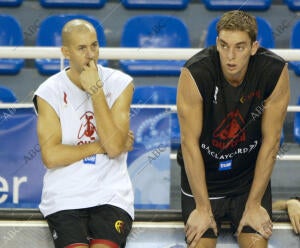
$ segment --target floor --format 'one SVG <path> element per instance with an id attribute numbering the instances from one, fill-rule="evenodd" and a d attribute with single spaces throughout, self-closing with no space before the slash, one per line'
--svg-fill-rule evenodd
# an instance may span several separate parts
<path id="1" fill-rule="evenodd" d="M 139 222 L 134 224 L 127 243 L 126 248 L 185 248 L 184 236 L 182 223 L 178 222 Z M 2 221 L 0 223 L 0 248 L 21 248 L 25 247 L 36 248 L 53 248 L 50 233 L 45 222 L 41 221 L 6 222 Z M 285 223 L 275 223 L 273 234 L 269 242 L 269 248 L 300 248 L 300 236 L 294 235 L 289 224 Z M 238 248 L 236 241 L 226 226 L 220 234 L 217 245 L 217 248 Z"/>

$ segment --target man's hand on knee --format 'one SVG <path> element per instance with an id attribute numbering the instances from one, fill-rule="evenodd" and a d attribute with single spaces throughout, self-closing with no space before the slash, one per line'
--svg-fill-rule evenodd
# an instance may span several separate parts
<path id="1" fill-rule="evenodd" d="M 191 213 L 186 224 L 185 229 L 187 243 L 189 248 L 195 248 L 202 236 L 209 228 L 213 229 L 215 235 L 217 236 L 217 227 L 213 214 L 207 211 L 203 210 L 196 209 L 191 212 Z"/>
<path id="2" fill-rule="evenodd" d="M 252 206 L 248 208 L 246 208 L 244 212 L 238 228 L 237 231 L 237 236 L 241 233 L 244 226 L 249 226 L 251 227 L 259 233 L 266 239 L 269 239 L 272 234 L 273 224 L 267 211 L 260 205 L 255 205 L 257 206 Z"/>

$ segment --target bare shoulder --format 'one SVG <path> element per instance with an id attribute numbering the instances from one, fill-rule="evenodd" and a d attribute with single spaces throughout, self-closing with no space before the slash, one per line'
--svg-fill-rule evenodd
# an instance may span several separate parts
<path id="1" fill-rule="evenodd" d="M 290 85 L 289 74 L 287 66 L 287 64 L 286 64 L 282 71 L 277 83 L 271 95 L 267 98 L 264 105 L 270 107 L 271 105 L 275 106 L 277 105 L 281 106 L 285 109 L 286 109 L 289 103 L 290 97 Z"/>
<path id="2" fill-rule="evenodd" d="M 48 102 L 41 97 L 40 96 L 36 96 L 36 100 L 38 109 L 38 114 L 39 116 L 45 114 L 43 113 L 51 115 L 52 113 L 56 115 L 55 111 L 54 110 Z"/>
<path id="3" fill-rule="evenodd" d="M 201 94 L 193 77 L 190 72 L 187 68 L 182 68 L 178 83 L 177 96 L 177 107 L 180 107 L 182 103 L 191 104 L 202 102 L 202 98 Z"/>

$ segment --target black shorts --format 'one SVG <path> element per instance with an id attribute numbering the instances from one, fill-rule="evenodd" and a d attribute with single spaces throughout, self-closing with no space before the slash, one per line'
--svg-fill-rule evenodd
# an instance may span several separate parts
<path id="1" fill-rule="evenodd" d="M 211 199 L 210 201 L 212 209 L 213 214 L 218 228 L 218 234 L 221 227 L 221 221 L 228 221 L 231 225 L 233 233 L 236 232 L 243 214 L 246 202 L 248 198 L 249 193 L 245 193 L 238 196 L 221 198 L 219 199 Z M 190 214 L 196 207 L 195 202 L 193 197 L 187 195 L 181 192 L 182 214 L 185 225 L 187 221 Z M 270 182 L 263 197 L 261 205 L 266 209 L 271 219 L 272 213 L 272 202 L 271 187 Z M 217 238 L 211 228 L 204 233 L 202 237 L 207 238 Z M 242 233 L 258 233 L 254 229 L 249 226 L 244 226 Z"/>
<path id="2" fill-rule="evenodd" d="M 104 244 L 108 244 L 112 247 L 125 247 L 127 237 L 132 227 L 132 219 L 128 213 L 122 209 L 111 205 L 101 205 L 96 207 L 81 209 L 59 211 L 46 217 L 54 242 L 56 248 L 64 248 L 74 244 L 79 244 L 86 245 L 98 243 Z"/>

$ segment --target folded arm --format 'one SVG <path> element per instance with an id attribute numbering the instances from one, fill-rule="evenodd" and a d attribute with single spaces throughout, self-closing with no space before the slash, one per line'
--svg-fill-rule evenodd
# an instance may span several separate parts
<path id="1" fill-rule="evenodd" d="M 129 137 L 130 117 L 130 108 L 133 92 L 133 82 L 128 85 L 114 103 L 111 109 L 108 105 L 103 88 L 102 80 L 99 76 L 96 64 L 91 60 L 87 66 L 84 66 L 83 70 L 80 75 L 80 81 L 84 90 L 89 93 L 92 101 L 96 123 L 96 129 L 102 146 L 110 158 L 116 157 L 126 150 L 127 142 Z"/>
<path id="2" fill-rule="evenodd" d="M 103 90 L 102 89 L 91 95 L 94 111 L 96 122 L 97 132 L 100 139 L 102 145 L 108 156 L 112 158 L 119 155 L 126 150 L 126 146 L 128 138 L 130 133 L 129 129 L 130 125 L 130 106 L 132 98 L 133 92 L 133 85 L 131 82 L 118 98 L 114 104 L 111 109 L 108 107 Z"/>
<path id="3" fill-rule="evenodd" d="M 56 113 L 52 107 L 43 99 L 37 96 L 38 114 L 38 118 L 37 127 L 38 137 L 41 150 L 42 159 L 46 167 L 50 168 L 54 168 L 58 167 L 67 166 L 84 158 L 90 156 L 94 154 L 106 153 L 99 142 L 89 143 L 91 144 L 75 145 L 68 145 L 62 144 L 62 139 L 61 126 L 60 121 Z"/>

